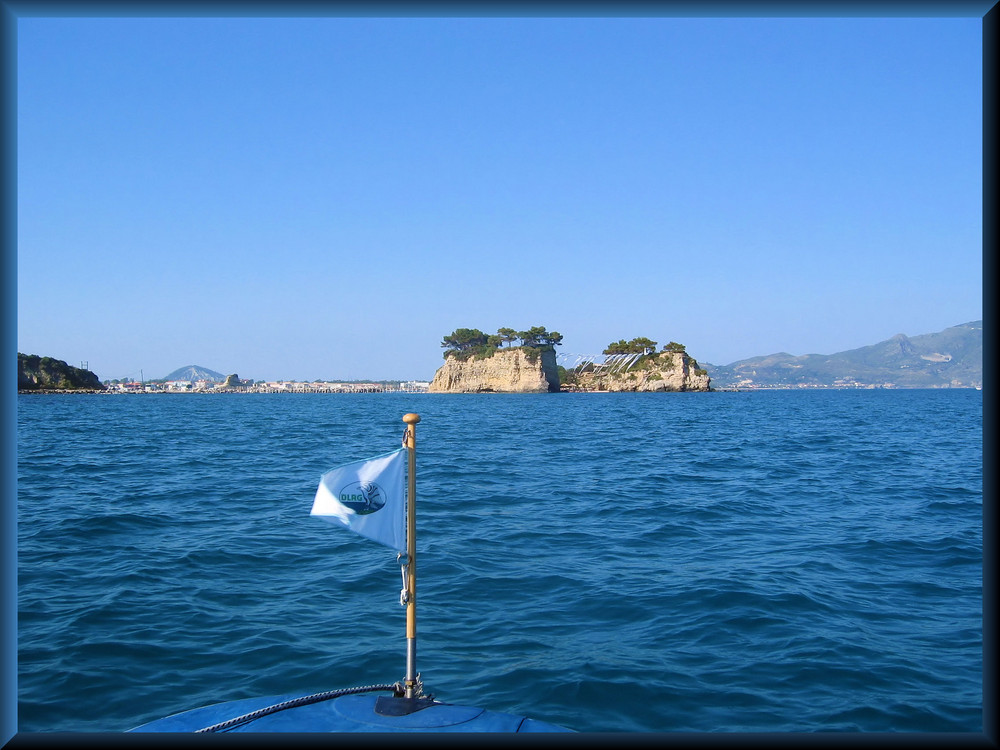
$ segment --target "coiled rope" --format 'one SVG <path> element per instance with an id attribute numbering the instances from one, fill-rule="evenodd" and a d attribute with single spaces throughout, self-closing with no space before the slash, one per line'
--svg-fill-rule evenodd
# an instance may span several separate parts
<path id="1" fill-rule="evenodd" d="M 266 715 L 287 709 L 331 699 L 346 695 L 370 692 L 389 691 L 402 695 L 403 693 L 400 683 L 394 683 L 342 689 L 322 692 L 293 699 L 269 706 L 251 712 L 195 731 L 197 733 L 218 732 L 245 723 L 249 722 Z"/>

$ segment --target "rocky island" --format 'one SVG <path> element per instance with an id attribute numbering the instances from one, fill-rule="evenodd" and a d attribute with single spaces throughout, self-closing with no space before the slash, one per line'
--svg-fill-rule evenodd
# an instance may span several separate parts
<path id="1" fill-rule="evenodd" d="M 668 392 L 711 391 L 708 372 L 698 365 L 697 361 L 686 353 L 684 346 L 673 342 L 664 346 L 660 352 L 655 351 L 656 343 L 645 339 L 634 340 L 621 347 L 622 342 L 611 346 L 603 352 L 610 355 L 603 365 L 590 364 L 574 372 L 570 372 L 566 378 L 565 390 L 620 392 Z M 647 343 L 635 344 L 636 340 Z"/>
<path id="2" fill-rule="evenodd" d="M 494 335 L 488 335 L 477 329 L 458 329 L 443 340 L 445 362 L 437 371 L 427 391 L 434 393 L 547 393 L 564 391 L 589 392 L 670 392 L 711 390 L 709 375 L 686 352 L 683 345 L 671 342 L 658 353 L 655 342 L 645 337 L 611 343 L 602 353 L 607 356 L 603 363 L 588 362 L 569 370 L 556 364 L 555 346 L 561 345 L 562 335 L 537 325 L 525 332 L 503 327 Z"/>
<path id="3" fill-rule="evenodd" d="M 458 329 L 443 339 L 445 363 L 436 373 L 428 388 L 428 393 L 536 393 L 557 392 L 561 389 L 554 348 L 563 337 L 557 332 L 547 332 L 544 327 L 535 327 L 527 331 L 518 332 L 508 328 L 501 328 L 496 335 L 487 335 L 477 329 Z M 517 340 L 523 341 L 521 346 L 511 346 Z"/>

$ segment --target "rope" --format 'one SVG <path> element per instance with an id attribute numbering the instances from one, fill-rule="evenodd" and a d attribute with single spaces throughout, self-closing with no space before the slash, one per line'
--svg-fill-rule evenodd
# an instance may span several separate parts
<path id="1" fill-rule="evenodd" d="M 390 685 L 384 684 L 342 689 L 322 692 L 293 699 L 259 709 L 254 711 L 195 731 L 197 733 L 217 732 L 240 724 L 249 722 L 266 715 L 290 708 L 328 700 L 345 695 L 369 692 L 386 691 L 401 692 L 399 683 Z"/>

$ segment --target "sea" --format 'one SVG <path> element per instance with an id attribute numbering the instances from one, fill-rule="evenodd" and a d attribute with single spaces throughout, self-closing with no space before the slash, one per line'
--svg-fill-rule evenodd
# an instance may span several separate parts
<path id="1" fill-rule="evenodd" d="M 401 446 L 407 412 L 421 415 L 416 429 L 417 659 L 424 691 L 441 701 L 527 716 L 585 733 L 983 732 L 983 404 L 981 391 L 875 389 L 636 394 L 24 394 L 17 400 L 18 732 L 120 732 L 189 708 L 251 697 L 312 693 L 403 680 L 406 667 L 405 609 L 399 603 L 402 578 L 394 550 L 309 514 L 321 474 L 339 464 L 380 456 Z"/>

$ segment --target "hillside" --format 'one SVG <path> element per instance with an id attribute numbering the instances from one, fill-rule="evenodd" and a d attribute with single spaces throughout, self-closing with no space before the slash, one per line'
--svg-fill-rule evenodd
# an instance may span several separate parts
<path id="1" fill-rule="evenodd" d="M 88 370 L 70 366 L 64 361 L 37 355 L 28 355 L 18 352 L 18 391 L 74 390 L 105 390 L 96 374 Z"/>
<path id="2" fill-rule="evenodd" d="M 909 337 L 901 333 L 879 343 L 830 355 L 811 354 L 799 356 L 783 353 L 754 357 L 723 366 L 702 364 L 711 377 L 713 388 L 822 387 L 968 388 L 981 388 L 983 377 L 983 349 L 982 320 L 947 328 L 940 332 Z"/>

